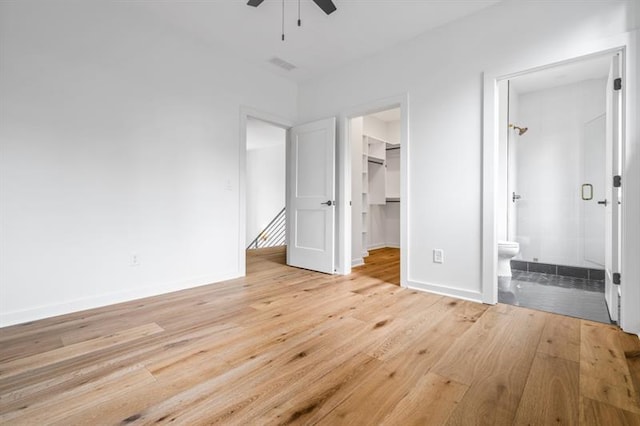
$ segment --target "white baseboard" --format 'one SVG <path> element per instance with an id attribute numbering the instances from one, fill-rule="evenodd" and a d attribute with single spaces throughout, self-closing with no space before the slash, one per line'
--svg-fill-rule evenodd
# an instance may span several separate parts
<path id="1" fill-rule="evenodd" d="M 56 316 L 73 313 L 81 311 L 115 304 L 168 293 L 201 286 L 237 278 L 241 275 L 236 274 L 230 274 L 227 276 L 215 276 L 191 278 L 191 279 L 184 281 L 146 287 L 73 300 L 55 304 L 40 306 L 23 310 L 9 312 L 7 313 L 0 313 L 0 327 L 4 327 Z"/>
<path id="2" fill-rule="evenodd" d="M 372 245 L 368 247 L 368 250 L 374 250 L 384 248 L 400 248 L 400 245 L 395 243 L 382 243 L 380 244 Z"/>
<path id="3" fill-rule="evenodd" d="M 363 258 L 358 258 L 356 259 L 352 259 L 352 267 L 355 267 L 360 266 L 365 264 Z"/>
<path id="4" fill-rule="evenodd" d="M 472 291 L 453 288 L 436 284 L 411 281 L 407 281 L 407 288 L 415 290 L 423 291 L 460 299 L 481 303 L 482 303 L 482 293 L 479 291 Z"/>

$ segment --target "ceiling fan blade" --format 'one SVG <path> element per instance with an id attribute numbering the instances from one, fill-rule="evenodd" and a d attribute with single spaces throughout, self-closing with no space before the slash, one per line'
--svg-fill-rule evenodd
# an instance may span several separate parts
<path id="1" fill-rule="evenodd" d="M 259 6 L 264 0 L 250 0 L 247 2 L 247 6 L 248 5 L 255 7 Z"/>
<path id="2" fill-rule="evenodd" d="M 312 0 L 328 15 L 335 11 L 336 10 L 336 6 L 334 5 L 333 1 L 329 0 Z"/>

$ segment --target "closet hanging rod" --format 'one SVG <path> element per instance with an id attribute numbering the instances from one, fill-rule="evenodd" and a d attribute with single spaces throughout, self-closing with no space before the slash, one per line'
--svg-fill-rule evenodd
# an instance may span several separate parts
<path id="1" fill-rule="evenodd" d="M 392 147 L 386 148 L 386 151 L 399 149 L 402 147 L 398 146 L 396 147 Z"/>
<path id="2" fill-rule="evenodd" d="M 369 162 L 371 163 L 383 165 L 384 164 L 384 160 L 372 158 L 369 158 L 368 161 Z"/>

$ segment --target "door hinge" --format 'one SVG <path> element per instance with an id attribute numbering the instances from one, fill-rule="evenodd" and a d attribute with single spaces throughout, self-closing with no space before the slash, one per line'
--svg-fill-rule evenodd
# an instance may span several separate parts
<path id="1" fill-rule="evenodd" d="M 617 188 L 620 187 L 621 187 L 621 177 L 620 175 L 617 175 L 613 176 L 613 186 Z"/>
<path id="2" fill-rule="evenodd" d="M 613 284 L 619 285 L 620 283 L 621 285 L 621 274 L 619 273 L 613 273 Z"/>
<path id="3" fill-rule="evenodd" d="M 614 82 L 614 90 L 621 90 L 622 88 L 622 78 L 615 78 L 613 84 Z"/>

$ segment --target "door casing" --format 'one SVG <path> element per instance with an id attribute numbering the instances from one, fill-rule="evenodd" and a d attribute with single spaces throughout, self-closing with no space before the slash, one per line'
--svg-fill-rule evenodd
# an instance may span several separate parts
<path id="1" fill-rule="evenodd" d="M 351 222 L 352 218 L 350 202 L 352 198 L 351 187 L 352 178 L 351 169 L 351 152 L 350 127 L 352 118 L 363 116 L 394 108 L 400 108 L 401 122 L 400 149 L 400 228 L 400 248 L 401 252 L 400 267 L 401 287 L 408 287 L 407 275 L 410 256 L 409 250 L 408 219 L 408 208 L 410 201 L 408 197 L 408 158 L 410 150 L 409 125 L 409 97 L 408 92 L 398 95 L 368 102 L 346 110 L 339 115 L 339 131 L 337 155 L 338 168 L 336 196 L 337 200 L 337 213 L 338 217 L 336 230 L 337 234 L 336 269 L 338 274 L 351 274 Z"/>
<path id="2" fill-rule="evenodd" d="M 622 261 L 621 270 L 623 286 L 622 311 L 620 327 L 627 332 L 640 333 L 640 313 L 637 309 L 637 304 L 640 299 L 640 271 L 637 260 L 632 258 L 640 253 L 640 225 L 629 220 L 640 215 L 640 205 L 637 192 L 638 187 L 632 180 L 638 173 L 638 164 L 633 164 L 639 148 L 635 146 L 629 147 L 628 143 L 639 143 L 633 138 L 638 136 L 640 130 L 634 121 L 629 119 L 636 111 L 638 99 L 636 95 L 638 80 L 633 76 L 639 66 L 635 50 L 640 42 L 640 32 L 621 34 L 617 36 L 583 45 L 574 49 L 572 56 L 560 55 L 551 55 L 545 58 L 528 59 L 519 64 L 513 64 L 484 72 L 483 121 L 483 159 L 482 254 L 482 302 L 490 304 L 497 304 L 497 229 L 495 216 L 497 205 L 498 136 L 498 82 L 534 71 L 599 55 L 620 53 L 623 65 L 621 71 L 623 80 L 622 121 L 621 147 L 623 168 L 622 241 L 621 257 Z"/>
<path id="3" fill-rule="evenodd" d="M 238 273 L 241 277 L 246 275 L 246 250 L 244 243 L 246 240 L 246 172 L 246 167 L 247 125 L 247 121 L 249 117 L 269 123 L 287 130 L 286 148 L 288 153 L 289 139 L 289 129 L 294 126 L 291 121 L 273 114 L 246 106 L 241 106 L 239 121 L 240 126 L 239 149 L 239 216 L 240 223 L 238 241 Z M 287 198 L 288 186 L 286 190 L 285 201 Z"/>

